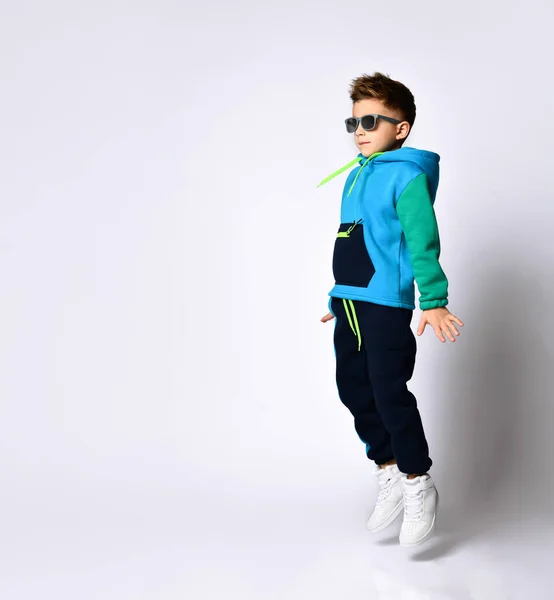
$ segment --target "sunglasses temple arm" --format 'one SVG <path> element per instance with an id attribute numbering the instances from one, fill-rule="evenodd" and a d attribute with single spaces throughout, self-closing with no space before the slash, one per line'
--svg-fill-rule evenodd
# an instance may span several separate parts
<path id="1" fill-rule="evenodd" d="M 380 118 L 391 123 L 396 124 L 400 124 L 402 121 L 395 119 L 383 116 L 380 116 Z"/>

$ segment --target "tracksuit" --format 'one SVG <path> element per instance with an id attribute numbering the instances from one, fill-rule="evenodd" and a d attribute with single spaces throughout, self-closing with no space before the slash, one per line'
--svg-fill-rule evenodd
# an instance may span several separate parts
<path id="1" fill-rule="evenodd" d="M 447 306 L 448 281 L 439 263 L 440 241 L 434 206 L 439 178 L 439 156 L 435 153 L 407 147 L 366 157 L 361 155 L 322 181 L 320 186 L 351 167 L 357 165 L 348 175 L 342 197 L 340 222 L 333 254 L 334 286 L 330 292 L 329 309 L 336 316 L 334 338 L 336 361 L 336 381 L 340 399 L 353 415 L 356 432 L 365 445 L 368 458 L 380 464 L 396 458 L 399 470 L 405 473 L 425 473 L 432 464 L 416 400 L 407 387 L 415 366 L 416 341 L 410 325 L 415 307 L 414 279 L 419 289 L 421 310 Z"/>

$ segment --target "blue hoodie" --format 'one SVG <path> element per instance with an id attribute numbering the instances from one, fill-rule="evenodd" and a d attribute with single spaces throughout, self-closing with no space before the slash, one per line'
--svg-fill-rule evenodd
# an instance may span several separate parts
<path id="1" fill-rule="evenodd" d="M 341 223 L 337 236 L 333 257 L 333 269 L 335 285 L 328 295 L 332 297 L 366 301 L 382 305 L 415 309 L 414 278 L 418 285 L 420 296 L 420 309 L 425 310 L 447 305 L 448 282 L 439 264 L 440 240 L 433 206 L 439 181 L 439 154 L 406 147 L 366 157 L 361 154 L 353 161 L 321 182 L 320 186 L 353 165 L 359 163 L 349 174 L 343 192 L 341 207 Z"/>

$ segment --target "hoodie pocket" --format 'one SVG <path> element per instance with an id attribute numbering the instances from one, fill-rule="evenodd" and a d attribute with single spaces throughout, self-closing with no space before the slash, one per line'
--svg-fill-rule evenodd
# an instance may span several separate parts
<path id="1" fill-rule="evenodd" d="M 374 266 L 368 253 L 363 234 L 363 226 L 360 221 L 352 223 L 344 223 L 340 225 L 335 244 L 333 256 L 333 272 L 336 284 L 364 288 L 368 286 L 375 272 Z"/>

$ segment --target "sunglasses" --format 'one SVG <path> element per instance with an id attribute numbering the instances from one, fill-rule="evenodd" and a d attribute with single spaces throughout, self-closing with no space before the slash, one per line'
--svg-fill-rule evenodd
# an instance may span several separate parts
<path id="1" fill-rule="evenodd" d="M 370 114 L 359 117 L 352 117 L 345 119 L 346 128 L 348 133 L 354 133 L 358 129 L 359 123 L 365 131 L 370 131 L 376 128 L 378 118 L 394 124 L 398 124 L 402 122 L 392 118 L 377 114 Z"/>

